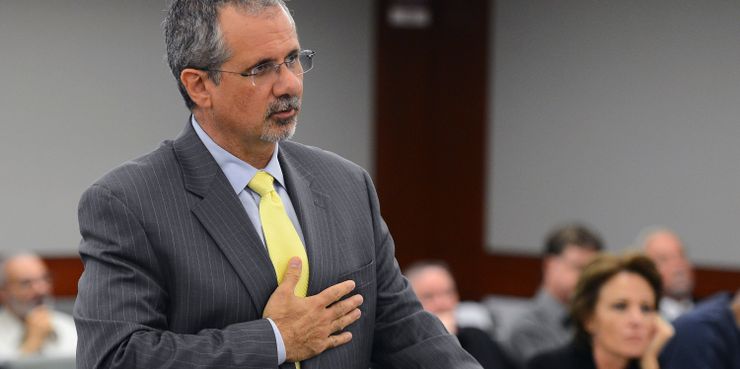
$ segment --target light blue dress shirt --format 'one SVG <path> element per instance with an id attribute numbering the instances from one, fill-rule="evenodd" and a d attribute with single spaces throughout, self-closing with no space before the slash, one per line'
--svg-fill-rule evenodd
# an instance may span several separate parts
<path id="1" fill-rule="evenodd" d="M 260 236 L 264 246 L 265 242 L 259 212 L 260 195 L 248 188 L 247 185 L 258 171 L 258 169 L 236 157 L 215 143 L 200 126 L 196 119 L 192 115 L 191 123 L 196 133 L 225 175 L 242 204 L 256 231 Z M 283 174 L 278 158 L 279 145 L 276 144 L 274 152 L 266 167 L 262 169 L 275 179 L 274 184 L 275 189 L 282 201 L 289 218 L 293 224 L 305 248 L 305 240 L 295 211 L 286 189 Z M 276 337 L 278 356 L 278 366 L 286 361 L 286 352 L 284 342 L 280 333 L 274 322 L 268 318 Z"/>

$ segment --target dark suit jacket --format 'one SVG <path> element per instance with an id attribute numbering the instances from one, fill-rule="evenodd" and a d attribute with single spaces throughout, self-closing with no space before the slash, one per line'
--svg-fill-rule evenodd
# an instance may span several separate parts
<path id="1" fill-rule="evenodd" d="M 740 369 L 740 328 L 730 307 L 732 303 L 733 295 L 726 293 L 719 293 L 706 299 L 691 311 L 681 316 L 674 321 L 675 334 L 660 354 L 660 364 L 662 369 Z"/>
<path id="2" fill-rule="evenodd" d="M 78 330 L 78 368 L 276 368 L 277 358 L 275 338 L 269 322 L 261 317 L 265 305 L 278 283 L 267 252 L 223 172 L 189 125 L 176 140 L 164 142 L 157 150 L 112 170 L 84 193 L 78 206 L 81 237 L 80 253 L 85 266 L 74 313 Z M 437 320 L 423 311 L 398 268 L 394 255 L 394 244 L 379 211 L 377 195 L 366 171 L 332 153 L 290 142 L 280 143 L 279 157 L 289 193 L 303 230 L 310 265 L 309 292 L 311 296 L 334 284 L 349 279 L 356 281 L 356 292 L 364 296 L 361 319 L 347 328 L 353 335 L 352 342 L 302 362 L 302 369 L 366 369 L 373 360 L 375 368 L 480 368 L 471 357 L 465 353 Z"/>
<path id="3" fill-rule="evenodd" d="M 456 335 L 463 349 L 472 355 L 481 365 L 485 369 L 515 369 L 514 365 L 496 341 L 493 340 L 488 333 L 480 329 L 473 327 L 459 327 Z"/>
<path id="4" fill-rule="evenodd" d="M 597 369 L 593 358 L 592 349 L 589 345 L 580 344 L 575 341 L 566 346 L 539 354 L 532 358 L 526 365 L 526 369 Z M 640 369 L 639 361 L 635 360 L 630 360 L 626 369 Z"/>

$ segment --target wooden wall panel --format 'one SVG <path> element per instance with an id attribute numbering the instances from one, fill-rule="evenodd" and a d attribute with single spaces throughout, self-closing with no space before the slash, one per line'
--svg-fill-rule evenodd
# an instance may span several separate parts
<path id="1" fill-rule="evenodd" d="M 487 33 L 486 24 L 488 0 L 452 1 L 400 1 L 380 0 L 378 4 L 377 18 L 376 153 L 377 186 L 384 215 L 397 244 L 397 257 L 403 266 L 414 259 L 435 257 L 444 259 L 455 266 L 469 263 L 468 248 L 482 244 L 483 191 L 484 129 L 487 50 Z M 414 3 L 426 7 L 431 14 L 431 24 L 424 28 L 398 28 L 388 23 L 386 17 L 389 7 L 404 3 Z M 475 278 L 475 267 L 457 275 L 464 294 Z"/>
<path id="2" fill-rule="evenodd" d="M 524 297 L 531 296 L 538 286 L 541 276 L 540 270 L 541 262 L 539 258 L 528 256 L 496 255 L 483 255 L 480 263 L 484 268 L 479 272 L 470 272 L 475 257 L 465 257 L 472 249 L 461 248 L 462 257 L 450 259 L 445 257 L 444 253 L 431 252 L 423 257 L 428 258 L 445 258 L 450 262 L 455 274 L 470 276 L 475 279 L 462 288 L 465 298 L 479 298 L 491 293 Z M 54 280 L 54 294 L 58 297 L 74 297 L 77 292 L 77 283 L 83 269 L 80 259 L 75 257 L 59 257 L 45 259 Z M 724 270 L 708 267 L 698 267 L 696 271 L 697 285 L 695 292 L 696 296 L 700 298 L 705 297 L 718 291 L 733 291 L 740 288 L 740 271 Z M 410 255 L 407 262 L 413 261 L 420 258 Z"/>
<path id="3" fill-rule="evenodd" d="M 47 257 L 44 260 L 48 267 L 54 283 L 54 288 L 53 292 L 56 297 L 74 297 L 77 293 L 77 283 L 83 271 L 83 266 L 81 260 L 77 257 L 57 257 L 51 258 Z"/>

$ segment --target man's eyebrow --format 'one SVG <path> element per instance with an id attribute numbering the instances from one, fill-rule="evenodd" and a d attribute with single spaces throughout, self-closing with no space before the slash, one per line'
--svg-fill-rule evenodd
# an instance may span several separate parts
<path id="1" fill-rule="evenodd" d="M 275 62 L 275 59 L 271 58 L 263 58 L 249 67 L 248 66 L 247 70 L 251 70 L 251 69 L 264 64 L 273 63 Z"/>
<path id="2" fill-rule="evenodd" d="M 264 64 L 273 63 L 278 62 L 273 58 L 262 58 L 251 66 L 247 68 L 247 70 L 251 70 L 251 69 Z M 295 48 L 286 54 L 285 58 L 290 57 L 288 56 L 294 55 L 300 52 L 300 48 Z"/>

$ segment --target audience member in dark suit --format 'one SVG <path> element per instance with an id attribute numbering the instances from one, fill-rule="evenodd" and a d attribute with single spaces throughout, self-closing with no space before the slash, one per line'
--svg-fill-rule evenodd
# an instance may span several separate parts
<path id="1" fill-rule="evenodd" d="M 462 347 L 468 352 L 487 369 L 504 369 L 513 367 L 503 351 L 488 333 L 476 327 L 458 327 L 456 316 L 456 309 L 459 303 L 459 297 L 455 281 L 449 268 L 443 261 L 420 261 L 409 266 L 404 272 L 424 309 L 432 313 L 440 319 L 449 332 L 456 335 Z"/>
<path id="2" fill-rule="evenodd" d="M 678 318 L 674 323 L 676 334 L 659 357 L 663 369 L 740 369 L 740 290 L 733 296 L 728 293 L 722 293 L 709 298 L 701 303 L 692 311 Z"/>
<path id="3" fill-rule="evenodd" d="M 192 114 L 179 138 L 164 143 L 153 152 L 114 169 L 90 187 L 81 198 L 79 212 L 81 235 L 80 253 L 85 267 L 74 312 L 79 334 L 78 368 L 240 368 L 367 369 L 372 363 L 381 368 L 481 368 L 432 315 L 424 311 L 395 263 L 393 240 L 381 216 L 376 193 L 368 174 L 356 165 L 323 150 L 287 141 L 294 131 L 301 102 L 304 73 L 312 68 L 314 52 L 301 49 L 293 18 L 282 0 L 173 0 L 164 24 L 168 63 Z"/>
<path id="4" fill-rule="evenodd" d="M 583 267 L 594 258 L 603 247 L 603 242 L 596 232 L 581 224 L 568 224 L 554 229 L 545 237 L 542 267 L 543 276 L 542 284 L 533 301 L 533 305 L 518 319 L 513 324 L 509 335 L 504 342 L 511 358 L 520 366 L 537 354 L 564 345 L 572 340 L 573 330 L 568 317 L 567 306 Z"/>
<path id="5" fill-rule="evenodd" d="M 576 335 L 573 342 L 559 349 L 538 355 L 527 363 L 527 369 L 659 369 L 657 358 L 660 350 L 672 334 L 672 327 L 656 313 L 662 285 L 660 277 L 653 262 L 646 257 L 638 254 L 625 255 L 621 257 L 605 254 L 600 256 L 585 268 L 576 288 L 571 305 L 571 312 L 576 329 Z"/>

